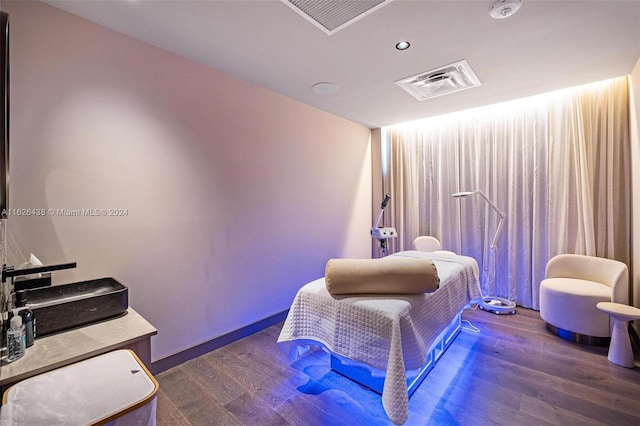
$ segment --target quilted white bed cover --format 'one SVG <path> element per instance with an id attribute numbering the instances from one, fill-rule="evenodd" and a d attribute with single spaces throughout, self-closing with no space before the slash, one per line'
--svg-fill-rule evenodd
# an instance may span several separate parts
<path id="1" fill-rule="evenodd" d="M 343 360 L 352 360 L 355 364 L 367 367 L 374 376 L 385 377 L 382 395 L 382 403 L 386 413 L 395 424 L 403 424 L 408 417 L 407 371 L 418 369 L 426 362 L 427 356 L 438 336 L 463 309 L 473 301 L 481 298 L 477 261 L 470 257 L 414 251 L 403 251 L 390 256 L 426 257 L 432 259 L 436 266 L 440 280 L 440 286 L 435 292 L 417 295 L 362 295 L 341 297 L 333 296 L 327 291 L 323 277 L 303 286 L 296 295 L 278 339 L 280 346 L 292 362 L 305 353 L 312 345 L 321 347 Z"/>

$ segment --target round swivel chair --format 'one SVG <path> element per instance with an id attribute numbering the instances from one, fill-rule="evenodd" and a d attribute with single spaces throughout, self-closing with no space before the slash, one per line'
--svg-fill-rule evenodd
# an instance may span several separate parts
<path id="1" fill-rule="evenodd" d="M 628 304 L 628 268 L 624 263 L 614 260 L 590 256 L 571 254 L 562 254 L 553 258 L 547 263 L 546 277 L 540 284 L 540 315 L 550 331 L 567 340 L 594 345 L 608 345 L 611 336 L 610 319 L 608 315 L 596 308 L 598 302 L 610 302 Z"/>

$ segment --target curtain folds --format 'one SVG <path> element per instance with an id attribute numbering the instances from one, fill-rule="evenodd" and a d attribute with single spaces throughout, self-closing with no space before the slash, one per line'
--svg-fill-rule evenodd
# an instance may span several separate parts
<path id="1" fill-rule="evenodd" d="M 413 239 L 419 235 L 431 235 L 440 239 L 444 249 L 477 258 L 482 274 L 483 294 L 506 297 L 527 308 L 539 309 L 538 294 L 548 260 L 559 253 L 577 253 L 617 259 L 629 264 L 630 248 L 630 151 L 627 76 L 615 79 L 519 101 L 471 110 L 383 129 L 387 157 L 383 178 L 383 188 L 393 196 L 385 214 L 385 222 L 398 230 L 398 238 L 390 241 L 390 251 L 411 249 Z M 451 198 L 452 193 L 480 189 L 507 215 L 494 259 L 489 247 L 497 226 L 498 214 L 480 197 Z M 496 264 L 495 281 L 491 274 Z"/>

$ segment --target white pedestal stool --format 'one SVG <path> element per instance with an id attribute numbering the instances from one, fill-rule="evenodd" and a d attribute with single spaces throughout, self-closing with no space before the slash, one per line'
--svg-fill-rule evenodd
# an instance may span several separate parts
<path id="1" fill-rule="evenodd" d="M 628 321 L 640 319 L 640 309 L 635 307 L 623 304 L 608 302 L 600 302 L 596 305 L 599 310 L 608 313 L 613 321 L 613 328 L 610 345 L 608 353 L 608 360 L 613 363 L 624 367 L 631 368 L 635 368 L 635 363 L 628 330 Z"/>

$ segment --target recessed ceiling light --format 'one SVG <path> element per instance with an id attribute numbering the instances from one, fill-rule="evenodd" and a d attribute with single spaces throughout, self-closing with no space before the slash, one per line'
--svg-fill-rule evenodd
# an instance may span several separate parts
<path id="1" fill-rule="evenodd" d="M 328 82 L 321 82 L 314 84 L 311 88 L 314 93 L 322 95 L 327 95 L 335 93 L 337 91 L 338 87 L 336 84 Z"/>
<path id="2" fill-rule="evenodd" d="M 516 13 L 522 4 L 522 0 L 498 0 L 491 5 L 490 10 L 490 14 L 493 18 L 498 19 L 503 19 L 508 17 Z"/>
<path id="3" fill-rule="evenodd" d="M 395 46 L 397 50 L 405 50 L 409 48 L 410 47 L 410 43 L 407 41 L 399 41 Z"/>

